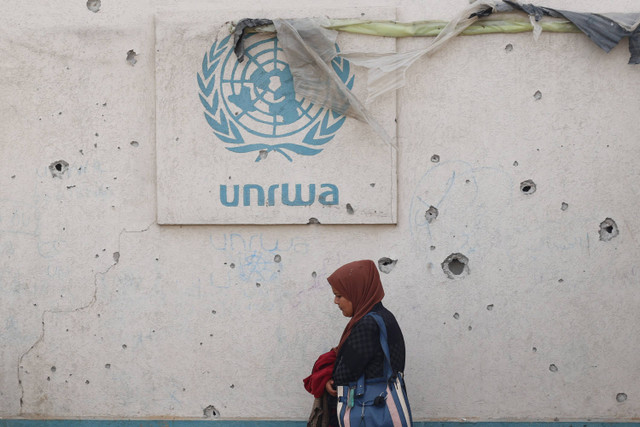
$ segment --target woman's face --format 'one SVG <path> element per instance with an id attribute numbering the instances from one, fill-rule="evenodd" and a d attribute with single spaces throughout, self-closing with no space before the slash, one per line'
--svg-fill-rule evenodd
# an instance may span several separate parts
<path id="1" fill-rule="evenodd" d="M 352 302 L 340 294 L 336 289 L 332 287 L 333 292 L 335 297 L 334 298 L 334 303 L 337 304 L 340 309 L 345 317 L 353 317 L 353 307 Z"/>

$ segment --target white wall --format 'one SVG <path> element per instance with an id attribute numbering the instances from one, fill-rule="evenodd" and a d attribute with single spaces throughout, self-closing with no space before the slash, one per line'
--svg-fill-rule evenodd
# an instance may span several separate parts
<path id="1" fill-rule="evenodd" d="M 631 419 L 640 413 L 638 310 L 638 156 L 640 67 L 628 65 L 627 41 L 606 55 L 582 34 L 543 34 L 536 42 L 530 34 L 460 37 L 408 71 L 408 86 L 398 92 L 398 225 L 164 226 L 156 225 L 155 162 L 154 2 L 103 1 L 99 13 L 90 12 L 83 1 L 27 2 L 4 0 L 1 22 L 0 109 L 0 302 L 0 417 L 201 417 L 211 404 L 223 418 L 306 418 L 312 399 L 301 386 L 317 356 L 336 344 L 345 322 L 333 304 L 326 277 L 341 264 L 357 259 L 389 257 L 399 261 L 390 273 L 382 275 L 388 307 L 397 315 L 408 345 L 407 378 L 415 419 Z M 388 1 L 378 5 L 398 7 L 398 20 L 447 19 L 467 5 L 467 1 Z M 580 11 L 637 12 L 636 2 L 556 1 L 540 4 Z M 469 258 L 469 276 L 449 280 L 440 265 L 453 252 Z M 269 17 L 270 4 L 256 4 L 237 2 L 238 17 Z M 613 218 L 620 234 L 609 241 L 599 240 L 600 222 Z M 399 51 L 427 45 L 430 39 L 398 40 Z M 53 177 L 49 166 L 62 159 L 70 166 L 60 177 Z M 204 2 L 162 2 L 177 8 L 198 8 Z M 519 183 L 531 179 L 538 190 L 524 196 Z M 433 204 L 439 216 L 429 225 L 423 214 Z M 134 66 L 126 61 L 130 49 L 137 53 Z M 302 3 L 281 0 L 281 8 Z"/>

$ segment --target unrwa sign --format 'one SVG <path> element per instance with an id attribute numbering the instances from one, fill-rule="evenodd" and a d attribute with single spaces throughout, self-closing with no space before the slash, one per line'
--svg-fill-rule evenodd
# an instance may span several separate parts
<path id="1" fill-rule="evenodd" d="M 263 186 L 255 184 L 246 184 L 242 186 L 242 192 L 240 192 L 240 185 L 232 185 L 233 196 L 229 201 L 228 185 L 219 185 L 219 195 L 220 203 L 226 207 L 239 207 L 240 193 L 242 193 L 243 206 L 251 206 L 253 200 L 257 206 L 275 206 L 278 198 L 277 193 L 281 185 L 281 196 L 279 201 L 282 205 L 289 206 L 311 206 L 316 200 L 316 184 L 309 184 L 305 195 L 303 193 L 301 184 L 295 184 L 295 189 L 294 196 L 292 199 L 289 190 L 289 183 L 270 185 L 266 193 L 267 197 L 265 203 L 265 190 Z M 320 204 L 329 206 L 339 204 L 339 190 L 337 186 L 333 184 L 320 184 L 320 189 L 325 188 L 327 189 L 320 193 L 317 200 Z"/>
<path id="2" fill-rule="evenodd" d="M 244 18 L 244 11 L 227 11 L 214 14 L 191 11 L 158 12 L 156 19 L 156 129 L 158 224 L 307 224 L 311 216 L 323 224 L 358 223 L 395 223 L 396 199 L 395 153 L 389 146 L 376 142 L 378 135 L 366 124 L 337 113 L 296 93 L 290 68 L 280 41 L 271 34 L 251 34 L 245 39 L 244 62 L 237 61 L 226 23 Z M 338 55 L 327 64 L 336 75 L 356 96 L 363 97 L 366 92 L 366 76 Z M 375 100 L 370 110 L 389 134 L 394 136 L 396 109 L 395 94 Z M 395 40 L 357 40 L 357 46 L 394 51 Z M 354 39 L 337 37 L 335 46 L 345 50 L 354 49 Z M 325 15 L 333 12 L 325 10 L 305 10 L 304 14 Z M 381 18 L 395 18 L 395 9 L 386 9 Z"/>

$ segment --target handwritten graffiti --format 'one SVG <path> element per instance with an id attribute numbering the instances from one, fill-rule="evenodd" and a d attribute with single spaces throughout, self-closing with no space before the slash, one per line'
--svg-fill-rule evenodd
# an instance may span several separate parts
<path id="1" fill-rule="evenodd" d="M 235 233 L 225 234 L 220 238 L 210 237 L 211 244 L 216 250 L 225 252 L 228 264 L 233 264 L 233 270 L 239 279 L 246 282 L 253 282 L 266 283 L 278 279 L 286 263 L 287 254 L 305 254 L 308 250 L 308 245 L 304 240 L 297 238 L 290 238 L 284 241 L 277 239 L 271 242 L 261 234 L 246 236 Z"/>
<path id="2" fill-rule="evenodd" d="M 65 246 L 65 242 L 56 240 L 50 241 L 38 240 L 37 245 L 38 252 L 42 258 L 52 258 L 56 256 L 61 250 Z"/>
<path id="3" fill-rule="evenodd" d="M 507 206 L 512 205 L 513 191 L 513 180 L 506 172 L 498 168 L 486 167 L 475 167 L 463 161 L 451 161 L 437 164 L 429 169 L 421 178 L 414 190 L 410 210 L 410 218 L 411 232 L 416 243 L 426 248 L 437 246 L 446 242 L 448 253 L 464 251 L 468 255 L 480 250 L 501 238 L 499 215 Z"/>
<path id="4" fill-rule="evenodd" d="M 29 206 L 23 203 L 17 201 L 6 199 L 0 199 L 0 231 L 3 232 L 33 236 L 38 234 L 40 215 L 35 206 Z"/>

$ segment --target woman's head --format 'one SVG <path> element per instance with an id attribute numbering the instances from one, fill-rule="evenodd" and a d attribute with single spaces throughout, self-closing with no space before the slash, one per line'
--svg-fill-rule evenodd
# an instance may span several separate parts
<path id="1" fill-rule="evenodd" d="M 343 314 L 348 317 L 367 314 L 374 305 L 382 300 L 384 296 L 384 292 L 376 266 L 371 260 L 363 260 L 349 263 L 339 268 L 332 274 L 327 279 L 333 290 L 336 297 L 333 301 L 343 310 Z M 344 302 L 345 298 L 352 305 L 352 309 L 350 315 L 345 314 L 343 306 L 348 308 L 348 303 Z"/>
<path id="2" fill-rule="evenodd" d="M 339 348 L 349 334 L 352 327 L 357 322 L 373 308 L 373 306 L 382 300 L 384 296 L 384 292 L 376 266 L 372 260 L 363 260 L 349 263 L 341 267 L 328 277 L 328 281 L 331 286 L 335 296 L 334 301 L 340 308 L 344 316 L 352 318 L 346 327 L 340 342 Z"/>

